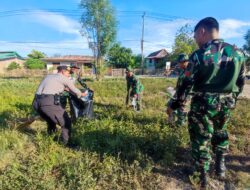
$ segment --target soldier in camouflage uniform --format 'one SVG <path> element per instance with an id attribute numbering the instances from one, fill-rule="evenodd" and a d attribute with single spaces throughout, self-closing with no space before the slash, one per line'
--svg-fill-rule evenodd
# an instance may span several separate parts
<path id="1" fill-rule="evenodd" d="M 178 89 L 181 84 L 184 77 L 185 77 L 184 72 L 187 67 L 188 63 L 188 59 L 189 59 L 188 55 L 184 54 L 180 54 L 177 59 L 178 64 L 180 71 L 179 70 L 179 75 L 176 86 L 176 89 Z M 183 126 L 185 124 L 187 112 L 186 114 L 185 109 L 185 103 L 182 105 L 177 109 L 176 109 L 174 114 L 177 116 L 177 121 L 174 123 L 178 126 Z M 167 113 L 170 118 L 171 118 L 172 115 L 170 115 L 168 107 L 169 108 L 170 108 L 173 101 L 176 97 L 176 94 L 168 101 L 167 106 Z"/>
<path id="2" fill-rule="evenodd" d="M 132 71 L 132 69 L 133 68 L 130 67 L 126 68 L 126 73 L 127 89 L 127 93 L 126 104 L 127 106 L 129 102 L 129 98 L 134 98 L 136 99 L 136 103 L 137 111 L 140 111 L 141 107 L 141 95 L 144 89 L 144 87 L 139 80 Z M 131 92 L 130 90 L 131 87 Z"/>
<path id="3" fill-rule="evenodd" d="M 226 171 L 224 160 L 229 147 L 227 128 L 230 115 L 230 111 L 235 105 L 238 95 L 242 92 L 245 79 L 245 61 L 244 54 L 234 46 L 224 42 L 223 40 L 219 39 L 219 25 L 215 18 L 208 17 L 203 19 L 196 25 L 194 37 L 199 47 L 190 57 L 188 67 L 185 73 L 185 77 L 176 92 L 177 97 L 176 98 L 171 105 L 171 109 L 174 110 L 178 109 L 185 101 L 187 96 L 192 89 L 194 94 L 191 101 L 191 107 L 188 116 L 189 130 L 192 149 L 192 156 L 195 162 L 195 168 L 200 174 L 201 187 L 206 189 L 207 183 L 207 172 L 208 172 L 211 159 L 211 152 L 210 148 L 212 144 L 212 151 L 216 154 L 215 167 L 215 174 L 220 178 L 225 178 L 225 169 Z"/>

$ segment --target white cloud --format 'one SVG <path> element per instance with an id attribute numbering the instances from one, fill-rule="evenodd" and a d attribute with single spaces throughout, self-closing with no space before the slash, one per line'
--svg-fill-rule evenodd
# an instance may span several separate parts
<path id="1" fill-rule="evenodd" d="M 167 22 L 158 20 L 154 20 L 148 19 L 148 21 L 146 17 L 145 27 L 145 31 L 144 40 L 145 40 L 144 47 L 144 53 L 146 57 L 148 54 L 161 49 L 166 49 L 170 52 L 172 48 L 174 41 L 176 33 L 181 27 L 187 24 L 193 25 L 195 21 L 191 20 L 179 19 Z M 122 37 L 126 36 L 126 37 L 137 32 L 136 38 L 139 41 L 131 42 L 123 42 L 122 44 L 126 46 L 126 47 L 130 47 L 135 53 L 140 53 L 141 49 L 140 43 L 141 33 L 141 25 L 135 25 L 128 29 L 123 31 L 120 35 Z M 136 37 L 130 36 L 130 39 L 135 39 L 135 38 Z"/>
<path id="2" fill-rule="evenodd" d="M 35 42 L 37 43 L 32 42 L 22 43 L 16 42 L 0 41 L 0 47 L 4 47 L 4 49 L 0 48 L 0 51 L 5 51 L 7 50 L 16 51 L 22 55 L 22 56 L 26 56 L 29 53 L 34 49 L 41 51 L 45 53 L 49 56 L 53 56 L 54 54 L 69 55 L 75 55 L 79 54 L 84 55 L 92 55 L 92 51 L 88 48 L 88 44 L 87 41 L 83 38 L 77 38 L 74 40 L 66 40 L 55 42 Z"/>
<path id="3" fill-rule="evenodd" d="M 46 11 L 36 10 L 36 14 L 29 17 L 28 21 L 31 22 L 40 24 L 48 27 L 60 33 L 69 34 L 73 35 L 73 39 L 65 39 L 60 41 L 54 42 L 52 40 L 48 40 L 45 42 L 28 42 L 24 43 L 16 42 L 0 41 L 0 50 L 6 51 L 7 50 L 16 51 L 25 57 L 29 53 L 34 49 L 41 51 L 45 53 L 49 56 L 53 56 L 54 54 L 69 55 L 77 54 L 88 55 L 92 55 L 91 51 L 88 47 L 88 43 L 86 39 L 80 35 L 80 23 L 75 20 L 63 15 Z M 67 34 L 65 37 L 66 38 Z"/>
<path id="4" fill-rule="evenodd" d="M 27 43 L 23 44 L 0 41 L 0 47 L 11 50 L 15 50 L 25 55 L 33 49 L 37 49 L 51 55 L 56 53 L 65 54 L 86 54 L 91 55 L 91 51 L 88 48 L 87 41 L 79 33 L 81 27 L 78 21 L 63 15 L 46 11 L 37 10 L 38 14 L 35 14 L 27 19 L 29 22 L 33 22 L 41 24 L 61 33 L 74 35 L 74 40 L 63 40 L 58 42 L 46 43 Z M 197 23 L 197 20 L 185 19 L 178 19 L 167 22 L 163 20 L 154 20 L 146 17 L 145 21 L 144 50 L 144 54 L 147 55 L 152 52 L 164 48 L 171 52 L 176 33 L 180 28 L 186 24 L 193 26 Z M 132 23 L 130 27 L 128 26 L 118 29 L 118 41 L 121 41 L 123 46 L 131 48 L 134 53 L 141 53 L 141 45 L 140 43 L 142 26 L 141 25 L 141 18 L 137 19 L 133 18 L 128 23 Z M 242 37 L 246 32 L 250 25 L 250 21 L 244 21 L 233 19 L 225 19 L 219 21 L 220 25 L 220 37 L 227 40 L 235 39 L 238 43 L 242 43 Z M 240 46 L 243 44 L 235 44 Z"/>
<path id="5" fill-rule="evenodd" d="M 77 21 L 63 15 L 56 13 L 52 13 L 52 12 L 37 10 L 38 14 L 36 14 L 28 19 L 33 22 L 36 22 L 54 29 L 62 33 L 74 34 L 79 36 L 81 34 L 79 33 L 80 27 L 80 23 Z"/>
<path id="6" fill-rule="evenodd" d="M 248 27 L 250 26 L 250 22 L 247 22 L 234 19 L 225 19 L 220 21 L 220 36 L 225 39 L 234 38 L 242 38 L 246 33 L 246 27 Z"/>
<path id="7" fill-rule="evenodd" d="M 189 19 L 177 19 L 169 22 L 158 20 L 151 20 L 146 18 L 145 27 L 145 32 L 144 41 L 145 39 L 144 48 L 145 56 L 150 53 L 158 50 L 164 48 L 171 52 L 173 46 L 176 33 L 180 28 L 186 24 L 190 24 L 193 28 L 198 21 Z M 230 43 L 231 42 L 235 43 L 236 39 L 236 45 L 240 47 L 242 46 L 243 38 L 250 26 L 250 21 L 244 21 L 233 19 L 224 19 L 219 21 L 220 27 L 220 37 L 226 40 Z M 126 36 L 127 38 L 136 39 L 132 37 L 136 35 L 137 41 L 133 42 L 122 42 L 122 39 L 120 39 L 123 45 L 132 49 L 136 54 L 141 52 L 140 40 L 141 36 L 141 24 L 139 25 L 134 25 L 130 28 L 122 31 L 119 36 L 123 37 Z"/>

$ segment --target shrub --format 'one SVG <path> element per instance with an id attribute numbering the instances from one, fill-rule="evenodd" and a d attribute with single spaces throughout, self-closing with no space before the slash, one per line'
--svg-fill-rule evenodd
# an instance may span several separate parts
<path id="1" fill-rule="evenodd" d="M 35 59 L 32 58 L 28 59 L 25 63 L 26 68 L 31 69 L 44 69 L 45 67 L 45 63 L 39 59 Z"/>
<path id="2" fill-rule="evenodd" d="M 19 64 L 14 61 L 12 62 L 11 62 L 7 68 L 7 70 L 21 69 L 19 68 L 21 68 Z"/>

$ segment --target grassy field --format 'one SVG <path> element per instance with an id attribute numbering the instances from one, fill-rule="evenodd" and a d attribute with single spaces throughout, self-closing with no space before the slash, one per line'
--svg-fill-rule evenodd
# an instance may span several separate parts
<path id="1" fill-rule="evenodd" d="M 145 89 L 143 100 L 143 111 L 137 114 L 124 106 L 125 98 L 125 80 L 119 79 L 107 79 L 103 81 L 89 83 L 90 87 L 95 90 L 95 120 L 79 119 L 73 127 L 73 134 L 72 141 L 79 146 L 78 150 L 67 148 L 61 145 L 57 140 L 57 136 L 51 137 L 47 136 L 45 122 L 39 121 L 34 122 L 29 128 L 15 129 L 11 128 L 18 118 L 30 117 L 33 113 L 31 106 L 33 95 L 41 79 L 33 78 L 6 79 L 0 78 L 1 91 L 0 96 L 0 189 L 44 189 L 48 190 L 61 189 L 161 189 L 190 189 L 196 186 L 195 179 L 191 184 L 189 179 L 181 170 L 190 165 L 189 140 L 187 128 L 171 128 L 166 124 L 164 110 L 167 99 L 165 95 L 166 87 L 175 85 L 175 81 L 166 79 L 142 79 Z M 223 189 L 225 185 L 239 189 L 250 188 L 250 154 L 250 101 L 242 99 L 238 103 L 237 109 L 233 111 L 232 119 L 229 125 L 231 143 L 229 156 L 227 157 L 228 179 L 225 184 L 212 178 L 210 180 L 210 188 Z"/>

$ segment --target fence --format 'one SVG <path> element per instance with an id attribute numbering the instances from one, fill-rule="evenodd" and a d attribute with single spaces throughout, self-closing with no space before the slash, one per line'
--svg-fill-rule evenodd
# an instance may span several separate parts
<path id="1" fill-rule="evenodd" d="M 164 75 L 165 71 L 165 69 L 156 69 L 152 70 L 148 69 L 143 69 L 143 72 L 142 71 L 142 69 L 135 69 L 131 70 L 137 75 L 142 75 L 142 74 L 143 73 L 143 75 L 158 75 L 160 76 Z M 126 73 L 124 72 L 127 70 L 123 69 L 115 69 L 109 68 L 107 71 L 106 76 L 118 77 L 122 77 L 125 76 Z"/>
<path id="2" fill-rule="evenodd" d="M 18 78 L 27 77 L 43 77 L 48 74 L 51 73 L 55 73 L 58 71 L 56 70 L 38 70 L 20 69 L 17 69 L 13 70 L 5 70 L 5 72 L 1 74 L 0 73 L 0 77 Z M 91 69 L 86 69 L 80 74 L 84 77 L 89 76 L 87 77 L 92 77 L 94 75 Z"/>
<path id="3" fill-rule="evenodd" d="M 0 75 L 3 77 L 22 78 L 20 77 L 42 77 L 48 73 L 48 71 L 46 70 L 36 70 L 20 69 L 16 69 L 14 70 L 8 70 L 10 71 L 6 70 L 3 74 Z"/>

